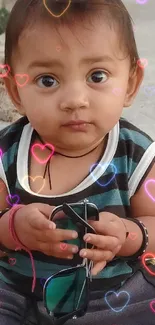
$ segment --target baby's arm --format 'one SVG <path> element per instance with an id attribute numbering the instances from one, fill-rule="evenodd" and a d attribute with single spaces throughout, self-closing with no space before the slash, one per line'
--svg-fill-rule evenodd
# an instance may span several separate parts
<path id="1" fill-rule="evenodd" d="M 140 221 L 142 221 L 146 228 L 147 228 L 148 232 L 149 243 L 147 247 L 146 252 L 147 253 L 151 252 L 153 255 L 155 252 L 155 204 L 154 200 L 155 196 L 155 182 L 154 184 L 155 176 L 155 166 L 154 164 L 152 168 L 150 171 L 147 176 L 143 181 L 142 185 L 141 186 L 136 193 L 132 196 L 131 201 L 131 210 L 132 216 Z M 121 251 L 121 255 L 126 255 L 126 251 L 127 253 L 131 248 L 131 246 L 136 246 L 138 241 L 139 241 L 139 234 L 135 239 L 134 241 L 130 240 L 130 237 L 129 239 L 124 246 Z M 124 224 L 125 222 L 128 230 L 127 220 L 124 219 Z M 134 232 L 136 233 L 137 232 L 133 230 L 129 230 L 130 232 Z M 147 193 L 149 191 L 150 195 Z M 148 186 L 148 182 L 149 180 L 149 184 Z M 146 190 L 147 187 L 147 192 Z"/>
<path id="2" fill-rule="evenodd" d="M 5 233 L 5 236 L 8 243 L 9 241 L 10 248 L 14 249 L 15 247 L 15 246 L 10 237 L 8 229 L 8 212 L 6 212 L 3 216 L 3 218 L 0 218 L 0 243 L 2 244 L 3 239 L 2 239 Z M 9 194 L 7 190 L 7 188 L 5 184 L 1 178 L 0 180 L 1 187 L 0 198 L 0 211 L 4 210 L 9 207 L 7 202 L 6 199 L 7 195 Z M 2 257 L 6 255 L 6 254 L 0 251 L 0 257 Z"/>

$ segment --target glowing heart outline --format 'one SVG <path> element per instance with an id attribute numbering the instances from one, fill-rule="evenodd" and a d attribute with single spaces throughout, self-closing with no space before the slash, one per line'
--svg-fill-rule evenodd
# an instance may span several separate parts
<path id="1" fill-rule="evenodd" d="M 28 83 L 29 79 L 29 75 L 27 74 L 15 74 L 14 79 L 17 85 L 22 88 L 23 87 Z M 26 77 L 26 81 L 22 84 L 19 83 L 19 81 L 17 81 L 18 76 L 19 77 L 21 78 Z"/>
<path id="2" fill-rule="evenodd" d="M 48 7 L 46 3 L 46 0 L 43 0 L 43 4 L 46 9 L 53 17 L 58 18 L 60 17 L 67 11 L 71 4 L 72 0 L 68 0 L 68 4 L 66 8 L 63 10 L 61 14 L 57 15 L 54 14 Z"/>
<path id="3" fill-rule="evenodd" d="M 9 65 L 7 64 L 0 64 L 0 68 L 5 69 L 6 66 L 8 70 L 5 74 L 1 73 L 3 74 L 0 74 L 0 78 L 4 78 L 7 77 L 11 69 Z"/>
<path id="4" fill-rule="evenodd" d="M 145 58 L 141 58 L 137 60 L 137 64 L 141 69 L 145 69 L 148 65 L 148 60 Z"/>
<path id="5" fill-rule="evenodd" d="M 116 173 L 117 175 L 117 170 L 116 166 L 112 163 L 108 164 L 109 163 L 97 163 L 93 164 L 90 168 L 90 173 L 95 182 L 99 185 L 103 187 L 107 186 L 108 185 L 112 182 L 115 177 Z M 98 182 L 98 180 L 102 175 L 97 179 L 93 176 L 93 170 L 92 172 L 93 167 L 97 166 L 98 165 L 102 167 L 100 168 L 103 168 L 105 164 L 108 168 L 108 166 L 113 166 L 114 168 L 114 175 L 110 178 L 111 179 L 104 184 L 101 184 L 99 180 Z"/>
<path id="6" fill-rule="evenodd" d="M 9 260 L 8 261 L 11 266 L 14 266 L 16 263 L 16 258 L 9 258 Z"/>
<path id="7" fill-rule="evenodd" d="M 132 239 L 130 240 L 135 240 L 137 237 L 137 233 L 133 232 L 129 232 L 128 238 Z"/>
<path id="8" fill-rule="evenodd" d="M 41 178 L 44 182 L 44 183 L 41 188 L 40 188 L 38 192 L 35 193 L 39 194 L 44 187 L 45 186 L 45 182 L 46 182 L 44 178 L 42 176 L 38 176 L 34 177 L 27 175 L 25 175 L 22 180 L 22 185 L 26 178 L 28 178 L 26 179 L 31 178 L 33 182 L 37 179 L 35 178 Z"/>
<path id="9" fill-rule="evenodd" d="M 155 197 L 153 196 L 152 195 L 149 191 L 147 187 L 148 184 L 151 183 L 155 183 L 155 179 L 150 179 L 146 181 L 144 185 L 145 189 L 146 192 L 151 199 L 152 200 L 155 202 Z"/>
<path id="10" fill-rule="evenodd" d="M 12 207 L 17 205 L 19 203 L 20 199 L 19 195 L 15 194 L 13 195 L 9 194 L 6 198 L 7 203 L 12 206 Z M 11 204 L 9 200 L 11 199 L 11 200 L 16 197 L 17 198 L 17 202 L 12 204 L 12 202 Z"/>
<path id="11" fill-rule="evenodd" d="M 150 303 L 150 307 L 153 312 L 155 313 L 155 307 L 154 309 L 153 304 L 155 304 L 155 300 L 152 300 Z"/>
<path id="12" fill-rule="evenodd" d="M 150 274 L 153 276 L 155 276 L 155 272 L 152 272 L 146 264 L 146 263 L 145 259 L 148 258 L 152 258 L 150 257 L 155 258 L 155 254 L 154 254 L 150 252 L 151 253 L 146 253 L 142 255 L 142 263 L 144 267 L 148 272 Z"/>
<path id="13" fill-rule="evenodd" d="M 64 251 L 65 250 L 66 250 L 68 245 L 66 243 L 62 242 L 61 244 L 60 242 L 60 249 Z"/>
<path id="14" fill-rule="evenodd" d="M 31 152 L 34 157 L 40 164 L 44 164 L 48 162 L 51 157 L 53 156 L 55 149 L 53 145 L 48 143 L 43 145 L 44 144 L 37 143 L 35 145 L 34 143 L 32 147 L 31 148 Z M 40 160 L 34 152 L 34 148 L 37 147 L 38 147 L 42 150 L 46 147 L 48 146 L 49 148 L 50 146 L 52 151 L 51 154 L 48 155 L 48 158 L 44 159 L 45 160 Z"/>
<path id="15" fill-rule="evenodd" d="M 126 291 L 121 291 L 118 293 L 117 293 L 114 291 L 108 291 L 105 295 L 105 300 L 107 304 L 113 311 L 118 312 L 122 311 L 127 305 L 130 300 L 130 294 Z M 128 298 L 128 299 L 124 306 L 118 310 L 117 310 L 111 306 L 107 299 L 107 295 L 110 294 L 111 293 L 115 294 L 116 298 L 117 297 L 121 294 L 123 293 L 127 294 Z M 118 308 L 117 306 L 116 308 Z"/>

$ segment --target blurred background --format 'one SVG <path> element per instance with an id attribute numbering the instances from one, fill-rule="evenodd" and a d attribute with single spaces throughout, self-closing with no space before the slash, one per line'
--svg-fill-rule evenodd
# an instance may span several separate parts
<path id="1" fill-rule="evenodd" d="M 123 116 L 125 117 L 135 125 L 139 127 L 151 136 L 155 141 L 155 0 L 123 0 L 123 2 L 126 6 L 130 14 L 133 19 L 134 24 L 135 36 L 139 52 L 140 58 L 146 59 L 148 64 L 145 68 L 145 77 L 142 85 L 138 95 L 133 105 L 129 108 L 125 108 L 123 112 Z M 3 82 L 4 81 L 0 80 L 0 128 L 2 128 L 6 125 L 16 120 L 19 116 L 10 101 L 6 93 L 4 87 Z M 16 0 L 0 0 L 0 64 L 3 64 L 4 50 L 5 28 L 9 13 Z"/>

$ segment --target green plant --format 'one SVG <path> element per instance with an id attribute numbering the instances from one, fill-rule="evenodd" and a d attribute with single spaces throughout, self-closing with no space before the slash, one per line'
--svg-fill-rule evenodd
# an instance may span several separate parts
<path id="1" fill-rule="evenodd" d="M 7 23 L 9 16 L 9 12 L 6 10 L 8 9 L 2 8 L 0 10 L 0 34 L 4 33 L 6 28 Z"/>

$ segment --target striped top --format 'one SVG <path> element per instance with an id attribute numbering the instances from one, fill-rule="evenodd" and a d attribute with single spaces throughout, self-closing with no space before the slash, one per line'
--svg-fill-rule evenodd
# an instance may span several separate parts
<path id="1" fill-rule="evenodd" d="M 150 137 L 127 121 L 122 118 L 109 133 L 106 149 L 98 162 L 91 166 L 87 176 L 77 187 L 66 193 L 54 196 L 35 193 L 30 189 L 28 178 L 24 176 L 29 174 L 29 159 L 31 152 L 30 150 L 36 133 L 26 117 L 23 117 L 0 132 L 1 149 L 3 153 L 0 163 L 0 178 L 5 182 L 9 194 L 12 198 L 6 198 L 10 205 L 15 203 L 24 204 L 28 204 L 36 202 L 45 203 L 55 206 L 65 203 L 78 202 L 86 198 L 92 203 L 96 204 L 100 212 L 105 211 L 113 213 L 122 218 L 131 218 L 130 199 L 136 192 L 154 163 L 155 151 L 155 144 Z M 24 251 L 16 252 L 10 251 L 9 256 L 0 259 L 0 279 L 13 286 L 23 293 L 30 293 L 32 282 L 32 269 L 29 255 Z M 37 282 L 35 290 L 35 296 L 42 299 L 42 281 L 39 279 L 45 279 L 60 270 L 80 263 L 81 259 L 77 254 L 72 261 L 48 256 L 36 251 L 32 251 L 35 263 Z M 133 273 L 132 264 L 121 260 L 117 260 L 109 263 L 98 275 L 93 277 L 91 288 L 93 290 L 105 290 L 109 289 L 113 286 L 119 284 Z"/>

